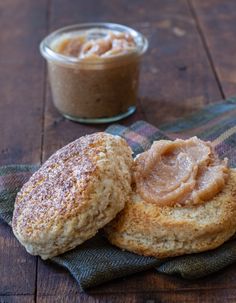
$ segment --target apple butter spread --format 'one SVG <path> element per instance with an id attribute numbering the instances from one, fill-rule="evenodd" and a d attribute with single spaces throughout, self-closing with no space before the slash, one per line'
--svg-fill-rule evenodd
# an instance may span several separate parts
<path id="1" fill-rule="evenodd" d="M 47 37 L 41 44 L 41 51 L 43 55 L 47 60 L 53 100 L 56 107 L 65 117 L 76 121 L 94 123 L 116 121 L 129 115 L 135 111 L 138 87 L 140 60 L 141 56 L 147 48 L 147 41 L 141 34 L 125 26 L 112 24 L 97 24 L 88 25 L 82 24 L 59 30 Z"/>
<path id="2" fill-rule="evenodd" d="M 145 201 L 156 203 L 161 205 L 172 206 L 176 204 L 187 204 L 185 203 L 197 204 L 204 203 L 204 201 L 209 200 L 222 190 L 227 180 L 229 170 L 227 166 L 227 159 L 220 160 L 215 152 L 211 143 L 202 141 L 196 137 L 185 140 L 177 139 L 174 141 L 162 140 L 154 142 L 151 149 L 141 154 L 136 158 L 135 163 L 134 179 L 137 187 L 137 191 Z"/>
<path id="3" fill-rule="evenodd" d="M 80 59 L 89 60 L 94 60 L 124 54 L 135 51 L 136 45 L 134 39 L 131 35 L 127 33 L 123 33 L 115 32 L 108 30 L 104 32 L 102 37 L 96 35 L 96 29 L 94 29 L 73 37 L 63 39 L 55 48 L 56 51 L 64 55 L 76 57 Z"/>

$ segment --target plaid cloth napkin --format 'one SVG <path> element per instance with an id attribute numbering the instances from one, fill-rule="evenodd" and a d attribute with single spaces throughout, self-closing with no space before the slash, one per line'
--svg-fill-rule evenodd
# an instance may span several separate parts
<path id="1" fill-rule="evenodd" d="M 78 282 L 81 289 L 91 287 L 113 279 L 149 269 L 150 268 L 156 268 L 158 272 L 169 274 L 178 274 L 187 279 L 199 278 L 215 272 L 231 264 L 236 261 L 236 240 L 232 239 L 216 249 L 208 252 L 200 253 L 162 260 L 150 257 L 145 257 L 121 250 L 109 244 L 100 231 L 94 238 L 87 241 L 73 250 L 56 257 L 52 258 L 52 261 L 67 268 Z M 127 140 L 128 144 L 132 147 L 135 155 L 145 150 L 150 147 L 152 141 L 165 138 L 186 137 L 196 135 L 205 140 L 213 140 L 216 150 L 221 158 L 228 157 L 231 166 L 236 168 L 236 98 L 232 98 L 220 103 L 210 105 L 197 113 L 170 125 L 164 125 L 160 130 L 149 124 L 143 121 L 138 121 L 129 127 L 125 127 L 120 125 L 112 125 L 106 131 L 112 134 L 119 135 Z M 10 225 L 16 193 L 38 167 L 30 165 L 16 165 L 12 166 L 5 166 L 0 168 L 0 217 Z"/>

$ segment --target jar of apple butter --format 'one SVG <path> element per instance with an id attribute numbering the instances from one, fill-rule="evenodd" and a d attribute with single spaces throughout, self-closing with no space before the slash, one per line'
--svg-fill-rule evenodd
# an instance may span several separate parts
<path id="1" fill-rule="evenodd" d="M 47 59 L 49 76 L 54 105 L 65 118 L 84 123 L 101 123 L 117 121 L 130 115 L 135 111 L 138 87 L 139 71 L 141 58 L 147 49 L 148 45 L 147 39 L 140 33 L 128 27 L 121 25 L 109 23 L 86 23 L 65 27 L 52 33 L 43 40 L 40 45 L 41 54 Z"/>

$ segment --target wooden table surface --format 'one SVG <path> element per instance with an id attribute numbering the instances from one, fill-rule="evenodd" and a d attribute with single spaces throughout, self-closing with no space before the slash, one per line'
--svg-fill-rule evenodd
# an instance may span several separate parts
<path id="1" fill-rule="evenodd" d="M 157 126 L 168 121 L 172 121 L 205 105 L 236 93 L 236 0 L 148 0 L 114 0 L 110 1 L 100 0 L 11 0 L 5 1 L 1 0 L 0 5 L 0 132 L 0 164 L 25 163 L 38 163 L 44 161 L 57 149 L 82 135 L 105 129 L 106 125 L 95 126 L 78 124 L 65 120 L 53 107 L 47 79 L 46 65 L 39 53 L 38 46 L 42 38 L 50 31 L 69 24 L 94 21 L 106 21 L 127 24 L 144 33 L 149 39 L 150 47 L 144 61 L 141 79 L 137 114 L 121 122 L 126 125 L 143 118 Z M 210 302 L 236 302 L 236 264 L 210 277 L 193 281 L 186 281 L 180 278 L 157 274 L 154 270 L 114 281 L 93 289 L 86 293 L 80 293 L 77 284 L 64 269 L 28 255 L 13 236 L 9 227 L 1 222 L 0 229 L 0 302 L 61 302 L 116 303 L 120 302 L 139 303 L 179 302 L 183 303 Z"/>

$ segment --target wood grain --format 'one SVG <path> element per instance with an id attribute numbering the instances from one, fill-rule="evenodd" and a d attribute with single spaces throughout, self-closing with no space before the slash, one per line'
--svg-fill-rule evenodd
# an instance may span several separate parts
<path id="1" fill-rule="evenodd" d="M 139 101 L 137 114 L 121 122 L 123 124 L 129 124 L 138 119 L 145 119 L 156 125 L 169 121 L 195 110 L 207 103 L 222 98 L 221 94 L 197 29 L 196 24 L 186 1 L 150 1 L 147 8 L 142 1 L 112 1 L 112 4 L 104 0 L 99 1 L 99 5 L 95 5 L 95 1 L 90 0 L 84 1 L 70 1 L 58 0 L 51 2 L 50 31 L 62 26 L 78 22 L 103 21 L 111 20 L 115 22 L 128 24 L 143 32 L 148 38 L 150 42 L 150 49 L 144 61 L 141 80 Z M 91 294 L 97 298 L 95 299 L 89 295 L 79 295 L 78 286 L 71 276 L 60 267 L 39 261 L 38 268 L 38 278 L 37 297 L 40 301 L 43 297 L 46 302 L 53 302 L 54 296 L 69 297 L 68 302 L 102 302 L 124 302 L 124 294 L 130 291 L 140 294 L 136 296 L 127 294 L 127 300 L 131 302 L 146 302 L 150 291 L 154 293 L 155 302 L 167 302 L 167 290 L 172 291 L 181 288 L 185 294 L 185 286 L 190 291 L 195 288 L 211 289 L 215 284 L 209 279 L 202 282 L 197 282 L 193 285 L 179 278 L 159 275 L 153 271 L 114 281 L 103 286 L 91 290 Z M 105 125 L 100 126 L 82 125 L 67 121 L 59 115 L 52 105 L 50 90 L 47 90 L 44 137 L 43 159 L 45 159 L 58 148 L 82 135 L 104 129 Z M 197 290 L 191 300 L 185 302 L 193 302 L 194 299 L 198 300 Z M 119 295 L 112 299 L 114 293 Z"/>
<path id="2" fill-rule="evenodd" d="M 1 67 L 0 78 L 1 89 L 0 90 L 0 136 L 1 140 L 0 149 L 0 164 L 29 163 L 39 163 L 41 156 L 42 114 L 44 91 L 44 65 L 38 53 L 38 43 L 45 34 L 46 28 L 46 17 L 47 3 L 43 0 L 39 2 L 27 0 L 23 1 L 17 0 L 12 1 L 0 1 L 0 11 L 1 15 L 0 22 L 1 29 L 0 40 L 0 63 Z M 13 236 L 9 227 L 5 223 L 0 223 L 0 294 L 8 295 L 13 294 L 35 294 L 36 258 L 28 255 L 23 248 Z M 0 302 L 23 302 L 23 297 L 8 297 L 4 299 L 1 298 Z M 25 302 L 32 302 L 32 297 L 29 298 Z"/>
<path id="3" fill-rule="evenodd" d="M 70 294 L 66 295 L 44 296 L 38 296 L 38 302 L 43 303 L 63 302 L 64 303 L 97 303 L 101 302 L 106 303 L 117 303 L 121 302 L 130 303 L 204 303 L 220 303 L 225 302 L 230 303 L 234 303 L 236 299 L 236 292 L 234 288 L 231 289 L 215 291 L 216 290 L 192 290 L 186 291 L 180 290 L 174 291 L 170 291 L 143 293 L 138 292 L 134 293 L 128 293 L 117 296 L 117 294 L 102 295 Z"/>
<path id="4" fill-rule="evenodd" d="M 231 96 L 236 94 L 236 43 L 234 42 L 236 34 L 235 17 L 236 19 L 235 9 L 236 5 L 234 0 L 220 1 L 222 0 L 213 0 L 203 1 L 191 0 L 190 2 L 194 10 L 200 31 L 208 49 L 209 55 L 211 57 L 214 64 L 215 71 L 226 97 Z"/>

